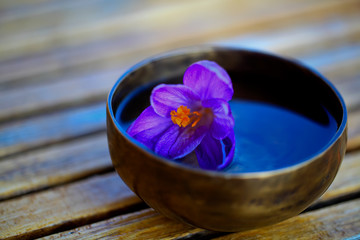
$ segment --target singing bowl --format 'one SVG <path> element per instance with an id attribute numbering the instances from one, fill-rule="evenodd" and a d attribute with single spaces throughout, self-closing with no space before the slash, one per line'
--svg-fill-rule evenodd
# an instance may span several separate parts
<path id="1" fill-rule="evenodd" d="M 198 227 L 210 230 L 229 232 L 246 230 L 276 223 L 299 214 L 324 193 L 334 179 L 346 150 L 347 130 L 347 115 L 344 101 L 333 85 L 317 72 L 294 60 L 256 51 L 212 46 L 202 46 L 178 50 L 148 59 L 134 66 L 121 76 L 110 92 L 107 103 L 107 130 L 109 150 L 114 167 L 127 186 L 152 208 L 170 218 Z M 137 89 L 156 85 L 161 82 L 181 82 L 185 70 L 190 64 L 203 59 L 215 61 L 229 72 L 234 85 L 234 96 L 241 99 L 249 99 L 277 104 L 305 115 L 315 113 L 317 109 L 312 107 L 315 102 L 324 106 L 335 119 L 337 124 L 337 129 L 330 141 L 315 154 L 293 165 L 274 170 L 245 173 L 232 173 L 204 170 L 171 160 L 165 159 L 146 148 L 127 134 L 126 129 L 116 116 L 120 104 Z M 148 94 L 140 98 L 130 107 L 121 110 L 120 116 L 126 120 L 133 121 L 143 109 L 149 105 Z M 246 78 L 249 84 L 245 90 L 237 86 L 237 81 L 242 81 Z M 251 75 L 262 76 L 251 79 Z"/>

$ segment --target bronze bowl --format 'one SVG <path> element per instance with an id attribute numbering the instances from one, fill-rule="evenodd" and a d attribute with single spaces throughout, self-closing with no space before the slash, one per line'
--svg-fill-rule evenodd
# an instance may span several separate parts
<path id="1" fill-rule="evenodd" d="M 128 187 L 150 206 L 167 217 L 198 227 L 211 230 L 229 232 L 246 230 L 277 223 L 300 213 L 325 192 L 335 177 L 345 153 L 347 137 L 347 115 L 344 101 L 333 85 L 318 73 L 295 61 L 260 52 L 223 47 L 203 46 L 179 50 L 146 60 L 134 66 L 121 77 L 110 92 L 107 104 L 107 129 L 109 149 L 114 167 Z M 145 88 L 161 82 L 181 82 L 184 71 L 190 64 L 203 59 L 215 61 L 227 70 L 232 78 L 236 97 L 278 104 L 306 115 L 316 113 L 316 108 L 312 108 L 313 101 L 320 102 L 336 120 L 337 130 L 329 143 L 312 156 L 296 164 L 275 170 L 244 173 L 229 173 L 203 170 L 165 159 L 146 149 L 128 135 L 125 127 L 121 125 L 116 117 L 118 107 L 127 96 L 140 87 Z M 147 94 L 137 100 L 128 108 L 123 109 L 120 116 L 126 120 L 134 120 L 149 103 Z M 248 83 L 245 88 L 237 87 L 236 82 L 246 78 Z M 251 75 L 262 76 L 252 78 Z"/>

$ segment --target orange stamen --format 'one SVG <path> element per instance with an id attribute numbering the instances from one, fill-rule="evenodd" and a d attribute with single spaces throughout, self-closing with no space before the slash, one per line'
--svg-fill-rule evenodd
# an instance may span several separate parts
<path id="1" fill-rule="evenodd" d="M 172 110 L 171 113 L 171 119 L 173 122 L 173 123 L 178 125 L 181 127 L 185 127 L 192 123 L 191 127 L 195 127 L 198 122 L 199 122 L 201 118 L 201 114 L 198 112 L 197 111 L 191 112 L 191 110 L 185 106 L 182 106 L 182 105 L 176 110 L 178 111 Z"/>

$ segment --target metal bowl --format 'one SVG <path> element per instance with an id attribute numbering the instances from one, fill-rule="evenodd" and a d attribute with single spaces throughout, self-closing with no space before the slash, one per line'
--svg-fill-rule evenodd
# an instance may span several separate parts
<path id="1" fill-rule="evenodd" d="M 180 50 L 146 60 L 134 66 L 121 77 L 110 92 L 107 104 L 107 131 L 109 148 L 113 164 L 117 172 L 130 189 L 151 207 L 168 217 L 201 228 L 218 231 L 241 231 L 277 223 L 300 213 L 324 193 L 334 179 L 345 153 L 347 136 L 347 115 L 344 101 L 332 84 L 319 74 L 295 61 L 260 52 L 222 47 L 203 46 Z M 140 87 L 148 87 L 160 82 L 181 82 L 184 71 L 191 63 L 204 59 L 215 61 L 227 70 L 232 78 L 236 97 L 278 104 L 297 111 L 304 115 L 316 113 L 316 108 L 312 108 L 312 102 L 321 103 L 336 120 L 338 128 L 330 142 L 315 155 L 294 165 L 269 171 L 246 173 L 228 173 L 203 170 L 165 159 L 142 147 L 126 133 L 126 128 L 120 124 L 116 116 L 119 106 L 126 97 Z M 120 114 L 123 119 L 132 120 L 149 104 L 141 97 L 131 108 L 124 108 Z M 245 75 L 250 83 L 247 89 L 237 88 L 235 82 L 243 80 Z M 264 76 L 251 79 L 252 74 Z"/>

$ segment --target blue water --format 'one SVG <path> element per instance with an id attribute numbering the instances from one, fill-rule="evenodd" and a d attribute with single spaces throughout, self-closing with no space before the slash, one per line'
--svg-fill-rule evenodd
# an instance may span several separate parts
<path id="1" fill-rule="evenodd" d="M 252 101 L 232 100 L 230 103 L 233 115 L 235 119 L 235 128 L 236 146 L 234 159 L 231 165 L 224 171 L 240 173 L 275 170 L 299 163 L 313 156 L 326 146 L 335 134 L 337 130 L 337 124 L 334 118 L 324 109 L 328 117 L 327 121 L 317 122 L 297 113 L 278 106 L 269 104 Z"/>

